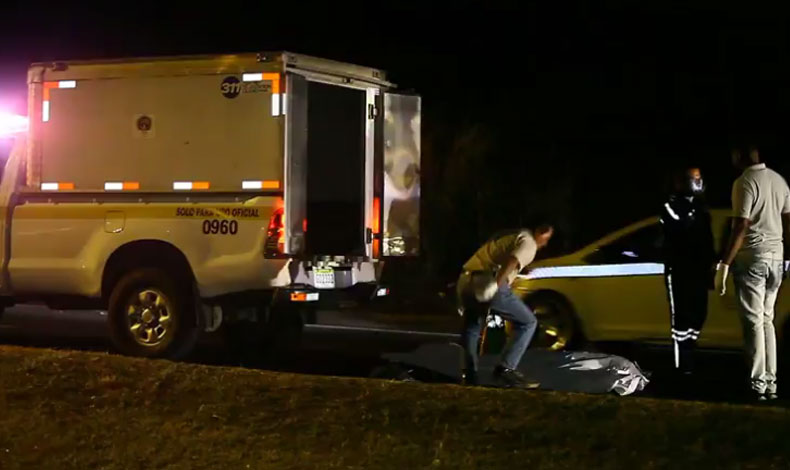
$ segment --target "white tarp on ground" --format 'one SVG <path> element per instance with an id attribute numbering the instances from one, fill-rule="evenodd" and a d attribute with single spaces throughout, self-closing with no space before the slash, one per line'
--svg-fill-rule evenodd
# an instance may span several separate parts
<path id="1" fill-rule="evenodd" d="M 622 396 L 643 390 L 649 381 L 645 375 L 636 364 L 620 356 L 588 352 L 559 352 L 540 350 L 529 350 L 524 356 L 518 368 L 526 376 L 533 388 L 560 391 L 592 393 L 606 393 L 613 392 Z M 460 381 L 462 360 L 462 351 L 459 345 L 451 343 L 443 344 L 427 344 L 410 353 L 385 354 L 384 358 L 400 366 L 399 372 L 391 373 L 399 369 L 390 368 L 390 378 L 406 378 L 405 372 L 415 378 L 440 376 L 449 381 Z M 482 385 L 495 385 L 492 375 L 493 370 L 498 361 L 498 357 L 493 355 L 484 355 L 480 360 L 479 379 Z"/>

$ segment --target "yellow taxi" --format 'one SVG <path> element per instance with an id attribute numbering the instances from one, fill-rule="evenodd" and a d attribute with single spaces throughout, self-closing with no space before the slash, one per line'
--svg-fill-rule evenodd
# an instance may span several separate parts
<path id="1" fill-rule="evenodd" d="M 539 320 L 539 329 L 534 340 L 535 346 L 558 350 L 576 346 L 583 342 L 621 341 L 670 344 L 670 313 L 664 278 L 664 266 L 662 260 L 662 229 L 657 216 L 632 224 L 605 237 L 570 255 L 535 262 L 533 271 L 518 276 L 513 286 L 514 292 L 522 296 L 535 312 Z M 732 349 L 742 347 L 742 332 L 731 276 L 726 295 L 722 297 L 709 290 L 708 314 L 699 341 L 700 347 Z M 711 210 L 712 224 L 716 246 L 719 252 L 729 236 L 730 210 Z M 784 287 L 777 300 L 775 324 L 780 341 L 790 312 L 790 296 Z"/>

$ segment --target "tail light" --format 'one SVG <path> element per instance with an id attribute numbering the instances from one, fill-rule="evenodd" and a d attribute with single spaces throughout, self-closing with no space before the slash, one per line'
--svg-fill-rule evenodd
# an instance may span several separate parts
<path id="1" fill-rule="evenodd" d="M 373 238 L 372 241 L 372 254 L 374 258 L 378 258 L 380 256 L 381 246 L 381 226 L 380 222 L 381 216 L 381 201 L 379 197 L 374 197 L 373 202 L 372 227 L 371 228 Z"/>
<path id="2" fill-rule="evenodd" d="M 267 238 L 265 244 L 264 257 L 277 257 L 284 254 L 285 236 L 285 216 L 283 208 L 278 208 L 272 213 L 269 224 L 267 234 Z"/>

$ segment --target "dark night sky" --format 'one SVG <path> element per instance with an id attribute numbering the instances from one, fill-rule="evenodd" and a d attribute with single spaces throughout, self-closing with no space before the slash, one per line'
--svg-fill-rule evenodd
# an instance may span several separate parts
<path id="1" fill-rule="evenodd" d="M 0 104 L 22 107 L 26 64 L 38 60 L 287 49 L 387 69 L 395 82 L 420 92 L 424 98 L 425 194 L 434 200 L 459 186 L 471 193 L 478 184 L 499 187 L 486 206 L 492 215 L 458 216 L 455 229 L 469 229 L 468 244 L 473 244 L 491 228 L 512 225 L 522 220 L 515 207 L 528 206 L 527 214 L 543 207 L 559 212 L 566 230 L 565 247 L 576 246 L 622 224 L 656 212 L 665 175 L 673 166 L 690 160 L 703 166 L 713 204 L 726 204 L 734 172 L 729 166 L 729 144 L 743 138 L 760 144 L 769 163 L 786 174 L 790 171 L 786 133 L 790 104 L 787 12 L 767 8 L 731 9 L 710 1 L 699 5 L 637 2 L 589 2 L 550 7 L 531 6 L 496 9 L 435 7 L 376 9 L 345 3 L 345 11 L 293 2 L 299 9 L 270 9 L 271 3 L 216 2 L 202 7 L 140 1 L 82 9 L 67 1 L 51 8 L 32 2 L 16 7 L 4 5 L 0 33 Z M 481 148 L 486 171 L 471 175 L 451 168 L 469 148 Z"/>

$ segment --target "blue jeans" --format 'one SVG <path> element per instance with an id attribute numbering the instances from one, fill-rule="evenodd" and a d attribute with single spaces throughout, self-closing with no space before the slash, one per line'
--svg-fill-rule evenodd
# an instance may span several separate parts
<path id="1" fill-rule="evenodd" d="M 516 369 L 523 355 L 530 343 L 537 327 L 537 319 L 529 307 L 518 297 L 513 293 L 509 286 L 505 285 L 500 287 L 490 303 L 483 303 L 477 302 L 472 294 L 463 296 L 464 316 L 464 330 L 462 334 L 462 343 L 465 353 L 465 366 L 467 372 L 476 372 L 478 367 L 478 342 L 480 337 L 482 324 L 489 309 L 500 315 L 503 319 L 511 322 L 513 328 L 512 337 L 508 339 L 508 343 L 503 352 L 501 365 L 510 369 Z"/>

